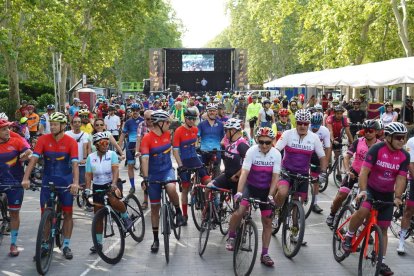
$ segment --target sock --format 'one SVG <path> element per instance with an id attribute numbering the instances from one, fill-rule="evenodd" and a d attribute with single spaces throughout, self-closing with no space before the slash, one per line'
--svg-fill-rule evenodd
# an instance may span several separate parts
<path id="1" fill-rule="evenodd" d="M 11 230 L 10 236 L 11 238 L 11 244 L 12 244 L 16 245 L 18 233 L 18 230 Z"/>
<path id="2" fill-rule="evenodd" d="M 159 233 L 158 227 L 153 227 L 152 229 L 153 231 L 154 241 L 158 241 L 159 240 L 158 235 L 158 231 Z"/>
<path id="3" fill-rule="evenodd" d="M 317 204 L 318 200 L 318 195 L 315 195 L 314 205 L 315 204 Z"/>
<path id="4" fill-rule="evenodd" d="M 176 212 L 177 216 L 178 214 L 182 214 L 182 212 L 179 206 L 180 205 L 176 205 L 175 207 L 174 205 Z"/>
<path id="5" fill-rule="evenodd" d="M 135 188 L 134 177 L 133 177 L 129 179 L 130 181 L 130 183 L 131 187 Z"/>
<path id="6" fill-rule="evenodd" d="M 267 255 L 268 253 L 268 248 L 266 248 L 262 247 L 262 255 Z"/>
<path id="7" fill-rule="evenodd" d="M 404 244 L 405 238 L 406 232 L 407 234 L 407 229 L 401 229 L 399 238 L 400 244 Z"/>
<path id="8" fill-rule="evenodd" d="M 234 231 L 229 231 L 229 238 L 236 238 L 236 232 Z"/>
<path id="9" fill-rule="evenodd" d="M 187 204 L 182 204 L 182 211 L 184 216 L 187 217 L 188 215 L 188 211 L 187 213 L 188 207 L 187 209 Z"/>
<path id="10" fill-rule="evenodd" d="M 121 214 L 122 219 L 127 219 L 129 216 L 127 211 Z"/>
<path id="11" fill-rule="evenodd" d="M 64 238 L 63 243 L 63 248 L 69 247 L 70 241 L 70 239 L 66 238 Z"/>
<path id="12" fill-rule="evenodd" d="M 96 234 L 96 237 L 98 244 L 102 244 L 103 242 L 103 234 Z"/>
<path id="13" fill-rule="evenodd" d="M 356 232 L 352 232 L 348 230 L 346 234 L 346 236 L 351 237 L 353 237 L 355 233 Z"/>

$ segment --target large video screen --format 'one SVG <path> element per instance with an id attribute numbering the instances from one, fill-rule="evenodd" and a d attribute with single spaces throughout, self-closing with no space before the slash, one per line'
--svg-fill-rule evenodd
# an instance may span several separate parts
<path id="1" fill-rule="evenodd" d="M 182 54 L 182 71 L 214 71 L 214 54 Z"/>

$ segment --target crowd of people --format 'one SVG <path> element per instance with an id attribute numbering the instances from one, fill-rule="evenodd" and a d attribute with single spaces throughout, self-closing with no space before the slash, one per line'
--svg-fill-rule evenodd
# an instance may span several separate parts
<path id="1" fill-rule="evenodd" d="M 371 199 L 393 201 L 400 206 L 402 193 L 406 190 L 407 172 L 413 173 L 414 151 L 414 139 L 407 140 L 407 127 L 401 123 L 392 103 L 388 102 L 378 109 L 381 116 L 377 119 L 367 119 L 368 105 L 363 97 L 344 103 L 337 99 L 311 97 L 306 103 L 303 97 L 294 97 L 289 100 L 284 95 L 273 99 L 254 94 L 224 93 L 196 95 L 183 92 L 175 98 L 170 95 L 131 97 L 125 99 L 115 96 L 108 98 L 100 97 L 94 106 L 87 106 L 76 97 L 66 113 L 56 111 L 53 104 L 47 105 L 45 114 L 36 114 L 36 107 L 23 101 L 17 112 L 18 122 L 10 122 L 6 114 L 0 112 L 0 147 L 1 185 L 15 185 L 7 193 L 11 223 L 11 237 L 10 256 L 19 256 L 19 250 L 16 244 L 19 228 L 19 214 L 24 192 L 16 186 L 30 187 L 30 175 L 39 160 L 44 160 L 40 204 L 43 211 L 50 192 L 45 184 L 53 182 L 70 190 L 60 192 L 59 199 L 63 207 L 64 219 L 63 255 L 70 260 L 73 256 L 70 243 L 73 226 L 72 214 L 73 196 L 82 186 L 88 196 L 101 187 L 112 187 L 113 192 L 120 194 L 117 184 L 121 160 L 126 162 L 131 194 L 137 191 L 138 176 L 135 167 L 139 159 L 139 175 L 142 179 L 141 187 L 144 191 L 143 207 L 148 208 L 150 203 L 153 238 L 152 253 L 159 251 L 159 212 L 162 186 L 154 182 L 176 179 L 173 158 L 176 163 L 182 189 L 180 195 L 174 183 L 166 185 L 167 194 L 176 209 L 176 225 L 186 226 L 188 219 L 188 194 L 191 188 L 190 168 L 196 170 L 203 184 L 232 190 L 235 202 L 240 202 L 240 207 L 231 217 L 226 249 L 234 250 L 236 229 L 248 205 L 245 198 L 254 197 L 269 203 L 260 205 L 263 226 L 261 260 L 265 266 L 273 266 L 274 262 L 268 252 L 272 227 L 276 227 L 278 214 L 292 184 L 290 179 L 283 176 L 282 171 L 315 177 L 315 193 L 319 182 L 325 182 L 328 176 L 326 172 L 332 156 L 336 158 L 342 153 L 343 139 L 347 140 L 350 146 L 344 158 L 347 175 L 344 179 L 338 174 L 342 184 L 332 204 L 326 223 L 332 226 L 335 215 L 355 183 L 359 181 L 358 199 L 363 200 L 361 208 L 353 215 L 343 248 L 349 252 L 353 235 L 369 214 Z M 378 223 L 384 234 L 385 244 L 393 210 L 392 206 L 379 211 Z M 403 218 L 401 237 L 405 236 L 413 210 L 414 185 L 410 185 L 406 209 L 408 215 Z M 112 196 L 110 204 L 121 213 L 126 230 L 132 225 L 123 203 Z M 203 165 L 211 161 L 211 152 L 220 149 L 214 162 L 215 171 L 209 174 Z M 301 185 L 297 197 L 306 201 L 309 185 Z M 393 275 L 391 269 L 383 261 L 381 275 Z M 323 211 L 316 196 L 312 211 L 319 213 Z M 398 253 L 404 253 L 404 239 L 400 238 Z M 406 123 L 412 123 L 412 115 L 406 112 Z M 103 197 L 93 197 L 94 202 L 103 203 Z M 97 234 L 97 240 L 102 242 L 102 234 Z M 244 130 L 248 123 L 249 131 Z M 93 246 L 90 251 L 97 252 Z"/>

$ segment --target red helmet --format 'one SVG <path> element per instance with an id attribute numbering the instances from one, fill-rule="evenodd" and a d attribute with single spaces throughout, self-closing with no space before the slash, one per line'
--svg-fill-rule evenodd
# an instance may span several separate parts
<path id="1" fill-rule="evenodd" d="M 0 119 L 0 128 L 1 128 L 12 125 L 12 122 L 7 121 L 9 120 Z"/>
<path id="2" fill-rule="evenodd" d="M 268 137 L 274 139 L 276 135 L 275 134 L 271 128 L 267 127 L 260 127 L 257 131 L 255 136 L 258 137 L 263 136 Z"/>
<path id="3" fill-rule="evenodd" d="M 32 105 L 28 105 L 27 108 L 29 110 L 34 110 L 34 106 Z"/>
<path id="4" fill-rule="evenodd" d="M 275 98 L 274 101 L 274 103 L 279 103 L 280 100 L 277 98 Z"/>
<path id="5" fill-rule="evenodd" d="M 283 108 L 281 109 L 280 109 L 278 113 L 280 117 L 281 116 L 288 116 L 289 115 L 289 111 L 287 109 Z"/>

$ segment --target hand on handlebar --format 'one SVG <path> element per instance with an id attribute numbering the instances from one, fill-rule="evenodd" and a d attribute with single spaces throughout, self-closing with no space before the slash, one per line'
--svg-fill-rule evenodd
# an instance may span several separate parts
<path id="1" fill-rule="evenodd" d="M 79 185 L 78 184 L 74 184 L 74 183 L 70 185 L 69 184 L 71 194 L 74 195 L 76 195 L 77 194 L 79 189 Z"/>
<path id="2" fill-rule="evenodd" d="M 241 201 L 242 197 L 243 194 L 241 192 L 237 192 L 234 196 L 234 202 L 238 202 L 237 203 Z"/>
<path id="3" fill-rule="evenodd" d="M 360 191 L 356 198 L 356 201 L 359 203 L 367 199 L 367 192 L 365 191 Z"/>
<path id="4" fill-rule="evenodd" d="M 397 198 L 397 196 L 394 200 L 394 203 L 396 206 L 398 210 L 400 206 L 401 206 L 402 202 L 401 198 Z"/>
<path id="5" fill-rule="evenodd" d="M 30 187 L 30 181 L 28 180 L 23 180 L 22 183 L 21 182 L 23 188 L 25 189 L 29 189 Z"/>

